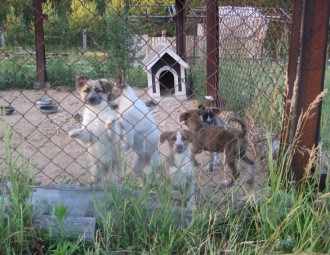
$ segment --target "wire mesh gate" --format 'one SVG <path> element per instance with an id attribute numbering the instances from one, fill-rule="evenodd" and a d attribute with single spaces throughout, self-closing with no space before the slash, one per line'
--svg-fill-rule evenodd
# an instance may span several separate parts
<path id="1" fill-rule="evenodd" d="M 33 7 L 27 3 L 19 7 L 18 15 L 14 16 L 14 9 L 5 3 L 0 7 L 8 9 L 7 19 L 2 22 L 0 61 L 0 104 L 14 108 L 14 113 L 2 117 L 0 126 L 8 128 L 2 131 L 0 152 L 2 164 L 14 160 L 17 170 L 28 168 L 39 184 L 46 185 L 57 183 L 89 183 L 91 176 L 87 148 L 68 136 L 70 131 L 81 126 L 72 116 L 84 111 L 84 103 L 74 87 L 76 74 L 86 74 L 93 79 L 110 78 L 114 83 L 118 71 L 124 74 L 126 82 L 133 87 L 140 100 L 147 102 L 160 134 L 181 128 L 188 129 L 179 119 L 182 113 L 196 108 L 207 101 L 206 86 L 207 77 L 206 66 L 208 59 L 206 49 L 205 6 L 186 3 L 183 10 L 174 5 L 157 2 L 153 5 L 117 5 L 106 1 L 101 3 L 78 1 L 46 2 L 42 7 L 42 11 L 45 55 L 47 70 L 45 78 L 51 87 L 40 90 L 33 89 L 33 82 L 40 81 L 40 72 L 36 75 L 38 68 L 35 63 L 38 57 L 35 51 L 33 30 L 25 18 L 33 16 Z M 289 41 L 292 22 L 292 6 L 285 1 L 273 3 L 272 7 L 264 8 L 264 1 L 254 6 L 219 6 L 219 74 L 218 78 L 220 96 L 224 103 L 219 116 L 225 122 L 231 115 L 239 115 L 248 125 L 248 140 L 247 153 L 256 164 L 255 186 L 263 186 L 268 174 L 265 160 L 268 153 L 266 133 L 270 134 L 276 151 L 279 135 L 287 66 Z M 220 184 L 231 174 L 223 160 L 212 172 L 208 171 L 208 165 L 211 159 L 209 153 L 204 152 L 196 155 L 196 183 L 207 196 L 225 191 Z M 134 151 L 130 151 L 121 154 L 120 161 L 125 169 L 122 178 L 129 176 L 133 171 Z M 57 111 L 51 115 L 40 110 L 40 98 L 52 99 Z M 172 152 L 167 143 L 161 143 L 159 147 L 161 165 L 166 162 Z M 245 162 L 239 162 L 242 175 L 247 175 Z M 184 21 L 178 18 L 184 9 Z M 237 181 L 237 187 L 243 182 Z"/>

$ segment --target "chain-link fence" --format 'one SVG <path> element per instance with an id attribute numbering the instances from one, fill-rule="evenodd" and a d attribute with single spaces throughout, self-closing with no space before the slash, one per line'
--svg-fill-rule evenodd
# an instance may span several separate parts
<path id="1" fill-rule="evenodd" d="M 232 175 L 231 170 L 234 158 L 241 174 L 234 185 L 234 189 L 241 186 L 251 164 L 255 167 L 254 180 L 257 188 L 265 183 L 267 176 L 268 141 L 272 142 L 276 153 L 278 147 L 291 26 L 292 5 L 286 1 L 258 1 L 253 5 L 232 6 L 227 3 L 219 7 L 219 93 L 225 105 L 216 114 L 218 126 L 210 127 L 203 123 L 202 110 L 197 107 L 210 99 L 206 93 L 206 62 L 210 60 L 206 54 L 206 9 L 204 5 L 186 3 L 179 11 L 176 5 L 160 3 L 150 4 L 117 4 L 105 1 L 76 1 L 46 1 L 42 7 L 43 31 L 45 54 L 44 69 L 38 67 L 38 46 L 34 45 L 34 35 L 41 35 L 33 29 L 33 6 L 28 2 L 16 7 L 3 3 L 0 9 L 6 10 L 6 19 L 2 20 L 0 60 L 0 104 L 15 111 L 1 118 L 1 126 L 5 128 L 1 132 L 0 152 L 1 162 L 10 165 L 13 161 L 18 171 L 27 168 L 37 183 L 44 185 L 59 183 L 89 183 L 98 166 L 101 161 L 109 168 L 109 162 L 120 161 L 120 181 L 133 175 L 138 165 L 136 157 L 146 150 L 151 131 L 158 137 L 167 131 L 195 129 L 184 124 L 182 113 L 195 110 L 203 130 L 194 130 L 193 138 L 187 138 L 191 146 L 202 143 L 205 150 L 209 143 L 214 143 L 216 147 L 207 150 L 220 151 L 220 159 L 210 172 L 209 165 L 213 154 L 204 150 L 194 156 L 189 155 L 187 166 L 180 165 L 186 159 L 172 159 L 178 151 L 170 145 L 178 141 L 186 142 L 184 134 L 159 144 L 160 167 L 150 167 L 150 154 L 139 160 L 148 162 L 145 171 L 173 173 L 172 165 L 178 164 L 177 171 L 184 170 L 195 173 L 184 181 L 195 179 L 199 189 L 207 198 L 216 193 L 222 194 L 226 190 L 223 186 Z M 109 104 L 102 106 L 108 112 L 105 118 L 94 102 L 88 101 L 92 96 L 109 99 Z M 236 115 L 247 125 L 247 133 L 244 139 L 236 140 L 242 131 L 242 125 L 227 120 Z M 123 74 L 125 81 L 134 92 L 123 92 L 128 86 L 119 87 L 118 73 Z M 85 129 L 89 130 L 87 142 L 71 130 Z M 45 72 L 45 89 L 36 89 L 40 84 L 40 72 Z M 181 13 L 185 19 L 182 25 L 177 19 Z M 120 129 L 114 139 L 109 133 L 115 133 L 116 128 Z M 236 148 L 228 148 L 233 138 Z M 253 163 L 244 160 L 243 152 Z M 155 174 L 156 178 L 163 178 L 163 174 Z M 107 142 L 102 142 L 100 136 L 105 137 Z M 122 149 L 122 145 L 127 145 L 127 151 Z M 185 51 L 178 52 L 178 46 Z M 268 133 L 271 140 L 265 139 Z M 176 182 L 181 178 L 175 175 Z M 185 40 L 177 40 L 183 36 Z M 147 103 L 147 107 L 139 102 Z M 91 110 L 87 114 L 86 107 Z"/>

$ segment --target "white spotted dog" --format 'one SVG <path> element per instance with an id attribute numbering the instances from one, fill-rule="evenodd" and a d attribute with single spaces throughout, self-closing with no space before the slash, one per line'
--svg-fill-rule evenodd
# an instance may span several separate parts
<path id="1" fill-rule="evenodd" d="M 191 151 L 189 143 L 192 142 L 194 134 L 192 131 L 180 129 L 181 130 L 169 132 L 171 131 L 164 132 L 160 136 L 160 143 L 162 143 L 166 140 L 169 145 L 171 153 L 166 163 L 166 169 L 172 180 L 173 190 L 178 191 L 183 195 L 184 202 L 188 202 L 188 206 L 193 206 L 195 202 L 194 200 L 195 192 L 195 160 L 194 156 Z"/>
<path id="2" fill-rule="evenodd" d="M 70 131 L 69 136 L 76 139 L 79 142 L 87 149 L 89 156 L 92 177 L 92 182 L 100 181 L 102 177 L 106 175 L 111 171 L 111 178 L 113 182 L 118 182 L 121 175 L 120 170 L 120 133 L 121 131 L 119 123 L 116 119 L 114 114 L 107 101 L 108 92 L 111 88 L 111 83 L 108 79 L 92 80 L 87 76 L 82 76 L 76 75 L 76 87 L 85 105 L 85 109 L 81 121 L 81 128 Z"/>
<path id="3" fill-rule="evenodd" d="M 123 76 L 119 75 L 116 82 L 109 93 L 108 99 L 112 105 L 118 105 L 117 111 L 120 115 L 119 119 L 122 126 L 125 130 L 126 139 L 123 147 L 126 152 L 131 148 L 135 152 L 135 156 L 133 166 L 134 171 L 145 180 L 147 176 L 145 172 L 148 169 L 145 167 L 149 167 L 148 171 L 159 164 L 159 155 L 158 146 L 159 132 L 152 114 L 144 102 L 138 98 L 134 90 L 129 85 L 125 83 Z"/>
<path id="4" fill-rule="evenodd" d="M 220 127 L 224 129 L 226 129 L 226 124 L 217 114 L 221 113 L 221 109 L 216 107 L 206 107 L 202 105 L 197 106 L 201 111 L 201 116 L 203 121 L 207 124 L 211 126 L 215 126 Z M 221 165 L 221 161 L 220 152 L 219 153 L 213 152 L 208 152 L 209 156 L 210 154 L 211 161 L 210 163 L 212 166 L 209 166 L 209 169 L 213 169 L 213 166 L 217 166 Z"/>

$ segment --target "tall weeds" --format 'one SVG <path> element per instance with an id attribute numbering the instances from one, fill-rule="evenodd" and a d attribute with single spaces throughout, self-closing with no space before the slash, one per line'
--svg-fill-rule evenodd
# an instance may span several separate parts
<path id="1" fill-rule="evenodd" d="M 3 162 L 0 166 L 0 199 L 0 254 L 26 254 L 35 237 L 32 227 L 32 209 L 28 202 L 28 199 L 30 195 L 30 186 L 31 180 L 29 172 L 32 170 L 30 165 L 26 162 L 19 161 L 19 158 L 13 155 L 10 147 L 11 141 L 11 133 L 7 125 L 3 121 L 2 128 L 3 126 L 2 135 L 5 147 L 5 152 L 6 162 Z"/>
<path id="2" fill-rule="evenodd" d="M 32 210 L 28 202 L 30 191 L 30 179 L 28 174 L 33 170 L 29 164 L 19 164 L 20 160 L 13 155 L 11 147 L 11 137 L 9 128 L 3 133 L 7 162 L 1 165 L 1 174 L 8 176 L 9 190 L 3 184 L 0 208 L 0 254 L 77 254 L 240 254 L 317 253 L 330 254 L 330 216 L 329 209 L 330 199 L 329 186 L 324 193 L 314 193 L 313 184 L 306 186 L 303 193 L 287 184 L 291 179 L 284 183 L 281 175 L 289 171 L 293 153 L 297 151 L 297 142 L 311 111 L 324 95 L 325 91 L 313 101 L 309 109 L 299 118 L 297 133 L 293 133 L 293 143 L 287 147 L 278 163 L 273 162 L 271 135 L 268 137 L 269 147 L 268 163 L 269 173 L 268 187 L 261 187 L 244 201 L 239 201 L 230 191 L 217 205 L 210 199 L 200 203 L 193 209 L 191 217 L 186 217 L 188 210 L 184 209 L 174 214 L 171 198 L 171 186 L 169 180 L 141 187 L 134 180 L 127 180 L 121 190 L 105 189 L 106 199 L 102 201 L 94 201 L 99 213 L 95 244 L 87 244 L 80 240 L 67 240 L 63 237 L 50 239 L 36 234 L 32 224 Z M 312 166 L 314 152 L 310 151 Z M 214 197 L 220 191 L 215 189 Z M 4 203 L 7 196 L 9 203 Z M 139 189 L 139 197 L 135 194 Z M 6 182 L 2 177 L 2 184 Z M 318 182 L 316 178 L 311 181 Z"/>

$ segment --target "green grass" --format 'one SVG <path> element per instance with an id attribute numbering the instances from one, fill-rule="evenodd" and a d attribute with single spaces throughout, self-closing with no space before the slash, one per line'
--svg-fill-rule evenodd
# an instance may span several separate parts
<path id="1" fill-rule="evenodd" d="M 238 56 L 236 57 L 220 59 L 219 67 L 219 93 L 225 103 L 224 110 L 233 112 L 236 114 L 244 115 L 248 113 L 253 117 L 258 126 L 267 131 L 278 131 L 280 127 L 281 115 L 283 108 L 282 96 L 284 91 L 285 85 L 284 79 L 286 70 L 285 66 L 278 64 L 271 63 L 270 61 L 264 60 L 245 59 Z M 201 105 L 204 103 L 206 82 L 206 76 L 205 63 L 202 62 L 189 69 L 188 78 L 188 82 L 192 85 L 198 101 Z"/>
<path id="2" fill-rule="evenodd" d="M 291 185 L 286 185 L 279 173 L 279 167 L 269 161 L 270 174 L 267 187 L 263 187 L 244 204 L 230 194 L 224 197 L 220 204 L 214 205 L 211 199 L 198 205 L 193 212 L 192 221 L 186 221 L 184 217 L 174 217 L 171 211 L 169 195 L 171 186 L 167 181 L 145 186 L 141 189 L 138 197 L 132 190 L 138 189 L 134 178 L 126 181 L 122 190 L 106 190 L 106 200 L 94 203 L 102 214 L 98 219 L 96 240 L 94 244 L 84 243 L 81 238 L 67 239 L 61 235 L 38 234 L 33 227 L 32 220 L 32 211 L 27 199 L 30 193 L 29 186 L 31 179 L 25 174 L 33 170 L 29 164 L 18 165 L 19 160 L 12 157 L 10 147 L 10 130 L 6 129 L 4 139 L 6 143 L 7 165 L 1 165 L 2 175 L 8 175 L 12 185 L 12 191 L 9 196 L 11 204 L 9 208 L 4 206 L 3 199 L 0 205 L 1 219 L 6 216 L 6 221 L 0 220 L 0 254 L 32 254 L 42 248 L 43 254 L 228 254 L 256 254 L 305 253 L 314 254 L 318 253 L 329 254 L 330 250 L 330 215 L 329 211 L 330 195 L 328 186 L 324 193 L 317 193 L 312 189 L 313 185 L 306 186 L 304 191 L 300 192 Z M 62 228 L 61 223 L 67 214 L 67 208 L 60 206 L 53 211 L 59 220 L 59 234 Z M 148 210 L 150 204 L 155 201 L 163 205 L 161 209 Z M 156 196 L 151 200 L 149 194 L 151 189 L 156 190 Z"/>
<path id="3" fill-rule="evenodd" d="M 64 53 L 70 52 L 68 56 L 63 56 L 59 54 L 46 59 L 47 77 L 46 81 L 50 82 L 52 87 L 63 86 L 73 87 L 75 83 L 75 78 L 76 74 L 86 74 L 95 79 L 102 77 L 116 77 L 116 72 L 110 68 L 112 67 L 109 62 L 114 61 L 105 55 L 88 52 L 85 54 L 77 50 L 71 50 Z M 17 56 L 17 52 L 12 52 L 12 59 L 0 59 L 0 90 L 17 89 L 33 89 L 33 81 L 37 81 L 36 61 L 34 55 L 23 57 Z M 141 66 L 134 66 L 128 71 L 127 78 L 127 82 L 133 85 L 142 87 L 147 86 L 147 75 L 143 70 Z"/>

